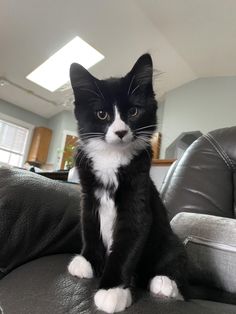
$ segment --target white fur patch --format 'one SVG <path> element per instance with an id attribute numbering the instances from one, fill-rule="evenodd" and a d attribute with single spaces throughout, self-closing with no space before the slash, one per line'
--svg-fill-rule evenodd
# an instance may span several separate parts
<path id="1" fill-rule="evenodd" d="M 125 289 L 118 287 L 117 288 L 113 288 L 106 290 L 102 289 L 97 291 L 94 297 L 94 302 L 98 309 L 104 311 L 108 313 L 113 313 L 123 311 L 132 304 L 132 298 L 131 293 L 129 289 Z"/>
<path id="2" fill-rule="evenodd" d="M 150 291 L 155 294 L 157 295 L 164 296 L 169 298 L 173 298 L 181 300 L 183 300 L 183 298 L 179 291 L 175 281 L 171 280 L 169 277 L 165 276 L 156 276 L 151 280 L 150 285 Z"/>
<path id="3" fill-rule="evenodd" d="M 120 166 L 128 165 L 136 151 L 133 146 L 124 148 L 119 145 L 110 145 L 104 141 L 100 139 L 90 139 L 85 147 L 88 156 L 92 159 L 94 172 L 98 180 L 104 185 L 104 189 L 100 189 L 95 192 L 95 196 L 100 202 L 99 210 L 101 234 L 103 239 L 104 244 L 109 252 L 113 240 L 112 238 L 113 228 L 116 217 L 116 209 L 113 198 L 112 200 L 106 190 L 108 188 L 112 186 L 114 193 L 118 187 L 118 182 L 117 173 Z"/>
<path id="4" fill-rule="evenodd" d="M 100 201 L 99 213 L 100 223 L 100 229 L 103 241 L 104 244 L 107 249 L 108 255 L 113 241 L 112 233 L 113 235 L 113 228 L 117 214 L 114 202 L 114 200 L 110 198 L 108 192 L 105 190 L 97 190 L 95 193 L 96 198 Z"/>
<path id="5" fill-rule="evenodd" d="M 89 139 L 84 149 L 89 157 L 93 160 L 93 168 L 96 176 L 99 181 L 105 185 L 103 186 L 109 186 L 114 185 L 116 189 L 118 185 L 117 175 L 117 171 L 119 167 L 123 165 L 127 165 L 130 161 L 132 159 L 133 155 L 126 146 L 127 152 L 124 148 L 113 145 L 112 146 L 108 144 L 104 141 L 100 139 L 94 139 Z"/>
<path id="6" fill-rule="evenodd" d="M 68 270 L 71 275 L 76 276 L 80 278 L 93 278 L 93 270 L 91 265 L 89 261 L 88 261 L 81 255 L 76 255 L 71 261 L 68 266 Z"/>
<path id="7" fill-rule="evenodd" d="M 108 129 L 108 130 L 105 136 L 105 140 L 98 138 L 92 138 L 87 141 L 83 148 L 87 156 L 92 160 L 93 164 L 93 168 L 96 176 L 99 181 L 104 184 L 105 187 L 113 185 L 116 189 L 118 187 L 117 172 L 119 167 L 128 165 L 134 156 L 141 150 L 145 149 L 146 145 L 143 141 L 139 140 L 133 140 L 133 136 L 129 126 L 125 124 L 125 122 L 121 120 L 120 116 L 116 107 L 115 108 L 115 119 Z M 124 130 L 128 132 L 122 140 L 114 132 Z"/>
<path id="8" fill-rule="evenodd" d="M 113 122 L 109 127 L 105 138 L 107 142 L 111 144 L 126 143 L 131 141 L 133 136 L 131 131 L 128 125 L 121 119 L 120 115 L 116 106 L 114 107 L 115 111 L 115 118 Z M 116 133 L 118 131 L 127 131 L 127 133 L 122 139 L 122 141 Z"/>

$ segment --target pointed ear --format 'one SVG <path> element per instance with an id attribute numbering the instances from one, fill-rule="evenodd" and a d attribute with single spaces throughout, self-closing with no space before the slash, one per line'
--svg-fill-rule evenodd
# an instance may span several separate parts
<path id="1" fill-rule="evenodd" d="M 79 64 L 75 63 L 73 63 L 70 68 L 70 79 L 72 87 L 74 92 L 75 100 L 77 100 L 79 96 L 80 96 L 84 95 L 82 94 L 91 95 L 89 96 L 98 94 L 95 92 L 96 90 L 95 80 L 98 80 L 90 74 L 84 67 Z"/>
<path id="2" fill-rule="evenodd" d="M 145 86 L 151 84 L 152 87 L 153 69 L 153 64 L 151 56 L 147 52 L 147 54 L 142 55 L 136 62 L 132 69 L 128 74 L 129 78 L 135 82 L 137 84 L 135 85 Z"/>

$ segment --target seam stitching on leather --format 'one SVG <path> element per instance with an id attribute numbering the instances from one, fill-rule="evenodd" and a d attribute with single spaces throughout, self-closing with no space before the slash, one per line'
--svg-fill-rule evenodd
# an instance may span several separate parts
<path id="1" fill-rule="evenodd" d="M 212 145 L 218 153 L 222 158 L 226 164 L 227 166 L 230 170 L 234 170 L 234 166 L 231 160 L 222 147 L 213 137 L 212 135 L 208 133 L 209 134 L 204 135 L 204 136 Z"/>

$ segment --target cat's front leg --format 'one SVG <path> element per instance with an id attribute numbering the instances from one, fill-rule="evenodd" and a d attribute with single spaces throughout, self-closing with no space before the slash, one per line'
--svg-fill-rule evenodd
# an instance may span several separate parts
<path id="1" fill-rule="evenodd" d="M 76 255 L 71 261 L 68 266 L 68 270 L 71 275 L 81 278 L 92 278 L 95 276 L 99 277 L 102 273 L 104 268 L 105 258 L 105 249 L 101 239 L 100 232 L 99 224 L 97 218 L 96 211 L 95 202 L 92 195 L 84 195 L 83 206 L 81 214 L 81 224 L 83 244 L 83 248 L 80 255 Z"/>
<path id="2" fill-rule="evenodd" d="M 97 247 L 85 247 L 82 251 L 82 255 L 91 263 L 93 270 L 94 276 L 97 277 L 101 277 L 102 274 L 104 269 L 105 263 L 105 248 L 100 238 L 99 241 L 97 243 Z"/>
<path id="3" fill-rule="evenodd" d="M 132 303 L 132 297 L 130 289 L 130 278 L 128 281 L 128 275 L 125 281 L 122 275 L 122 271 L 123 265 L 119 264 L 118 259 L 115 263 L 115 260 L 119 255 L 112 253 L 114 257 L 109 256 L 106 267 L 100 283 L 99 288 L 94 297 L 94 302 L 98 309 L 104 311 L 108 313 L 113 313 L 125 310 L 125 308 L 129 307 Z"/>
<path id="4" fill-rule="evenodd" d="M 101 289 L 95 294 L 94 299 L 97 308 L 108 313 L 113 313 L 123 311 L 132 304 L 132 299 L 131 292 L 129 288 L 115 287 L 116 288 L 105 289 Z"/>
<path id="5" fill-rule="evenodd" d="M 132 298 L 130 289 L 130 285 L 132 277 L 138 261 L 143 249 L 149 228 L 150 218 L 145 215 L 134 214 L 133 221 L 131 224 L 128 213 L 123 213 L 117 220 L 111 252 L 107 260 L 103 275 L 100 284 L 98 292 L 95 294 L 94 299 L 97 308 L 108 313 L 113 313 L 121 311 L 130 306 L 132 302 Z M 142 224 L 143 228 L 140 228 L 140 224 Z"/>
<path id="6" fill-rule="evenodd" d="M 86 278 L 88 279 L 93 278 L 94 274 L 92 266 L 90 262 L 82 255 L 75 255 L 69 264 L 68 266 L 68 270 L 70 274 L 79 278 Z"/>
<path id="7" fill-rule="evenodd" d="M 90 279 L 94 277 L 100 277 L 103 271 L 104 267 L 104 263 L 105 257 L 97 250 L 96 252 L 95 250 L 91 251 L 91 249 L 84 248 L 81 253 L 82 254 L 74 256 L 68 266 L 68 270 L 70 274 L 79 278 L 85 278 Z"/>

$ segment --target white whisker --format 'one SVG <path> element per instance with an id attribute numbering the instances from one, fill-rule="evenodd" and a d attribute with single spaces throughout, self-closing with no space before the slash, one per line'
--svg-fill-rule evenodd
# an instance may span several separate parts
<path id="1" fill-rule="evenodd" d="M 140 86 L 141 85 L 137 85 L 133 90 L 131 93 L 132 96 L 133 94 Z"/>
<path id="2" fill-rule="evenodd" d="M 81 165 L 84 159 L 87 157 L 85 153 L 82 151 L 82 157 L 79 162 L 78 168 L 80 168 Z M 87 167 L 87 164 L 86 165 Z"/>
<path id="3" fill-rule="evenodd" d="M 88 132 L 84 133 L 80 133 L 79 135 L 81 136 L 86 135 L 93 135 L 97 134 L 102 135 L 105 133 L 99 132 Z"/>
<path id="4" fill-rule="evenodd" d="M 95 84 L 100 94 L 105 101 L 105 98 L 102 92 L 101 91 L 101 90 L 98 85 L 96 81 L 94 81 Z"/>
<path id="5" fill-rule="evenodd" d="M 143 136 L 139 136 L 136 138 L 140 139 L 148 144 L 150 144 L 150 138 L 148 138 Z"/>
<path id="6" fill-rule="evenodd" d="M 146 148 L 147 147 L 149 146 L 146 144 L 151 144 L 143 139 L 144 138 L 139 137 L 136 139 L 140 140 L 139 144 L 140 144 L 143 149 L 144 149 L 150 159 L 151 159 L 151 158 L 150 154 Z"/>
<path id="7" fill-rule="evenodd" d="M 102 138 L 102 135 L 98 135 L 94 134 L 96 135 L 85 135 L 80 137 L 80 139 L 83 139 L 81 140 L 88 138 Z"/>
<path id="8" fill-rule="evenodd" d="M 153 132 L 149 131 L 137 131 L 136 134 L 140 135 L 144 134 L 142 135 L 153 135 Z"/>
<path id="9" fill-rule="evenodd" d="M 150 125 L 143 127 L 135 129 L 134 132 L 144 129 L 153 127 L 157 127 L 157 124 L 152 124 L 154 125 Z"/>
<path id="10" fill-rule="evenodd" d="M 129 96 L 131 87 L 132 87 L 132 84 L 135 77 L 135 76 L 134 74 L 132 78 L 129 86 L 127 95 Z"/>

